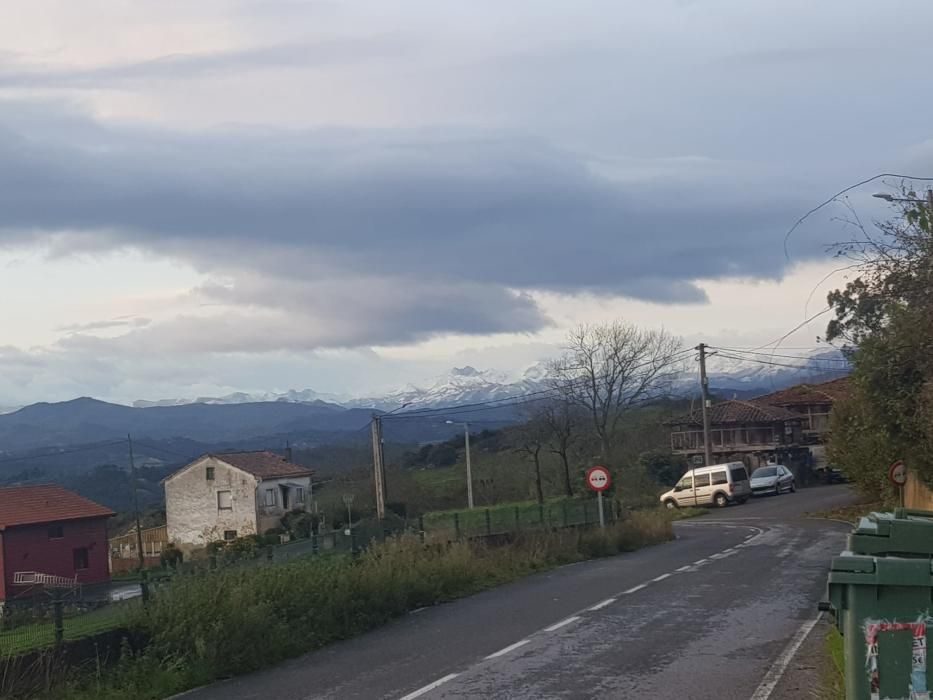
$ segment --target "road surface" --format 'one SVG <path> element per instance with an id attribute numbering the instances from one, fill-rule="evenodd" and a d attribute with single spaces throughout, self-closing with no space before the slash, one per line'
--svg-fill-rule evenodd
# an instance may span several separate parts
<path id="1" fill-rule="evenodd" d="M 847 526 L 801 516 L 853 500 L 845 486 L 830 486 L 754 501 L 676 524 L 677 540 L 626 555 L 567 566 L 448 604 L 421 610 L 365 635 L 301 657 L 272 669 L 184 693 L 186 700 L 332 699 L 549 698 L 633 698 L 715 700 L 763 698 L 759 686 L 800 628 L 817 616 L 817 603 L 823 595 L 829 559 L 843 548 Z"/>

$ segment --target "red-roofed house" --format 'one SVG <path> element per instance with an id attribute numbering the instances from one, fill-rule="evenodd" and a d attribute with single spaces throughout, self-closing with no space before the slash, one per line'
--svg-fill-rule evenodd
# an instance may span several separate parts
<path id="1" fill-rule="evenodd" d="M 0 602 L 30 593 L 30 587 L 14 585 L 15 573 L 34 572 L 72 580 L 79 584 L 103 583 L 109 581 L 107 522 L 114 513 L 107 508 L 56 485 L 33 485 L 0 488 Z"/>
<path id="2" fill-rule="evenodd" d="M 231 540 L 244 535 L 259 534 L 279 526 L 281 517 L 290 510 L 307 508 L 310 501 L 312 472 L 271 452 L 242 452 L 204 455 L 164 479 L 168 540 L 183 549 L 193 549 L 217 540 Z"/>
<path id="3" fill-rule="evenodd" d="M 773 393 L 758 397 L 754 401 L 784 408 L 800 415 L 804 418 L 803 435 L 806 442 L 810 444 L 818 444 L 824 442 L 829 430 L 829 420 L 832 408 L 835 402 L 848 397 L 851 393 L 851 381 L 848 376 L 817 384 L 801 384 Z"/>

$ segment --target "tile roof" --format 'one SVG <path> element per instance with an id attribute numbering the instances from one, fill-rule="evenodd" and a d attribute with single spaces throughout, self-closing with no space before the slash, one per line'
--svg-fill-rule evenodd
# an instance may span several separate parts
<path id="1" fill-rule="evenodd" d="M 0 531 L 8 527 L 96 517 L 110 517 L 115 513 L 105 507 L 57 485 L 49 484 L 0 488 Z"/>
<path id="2" fill-rule="evenodd" d="M 848 397 L 851 393 L 851 382 L 849 377 L 844 377 L 817 384 L 801 384 L 776 392 L 755 398 L 755 401 L 780 406 L 819 404 L 833 403 L 838 400 Z"/>
<path id="3" fill-rule="evenodd" d="M 793 420 L 797 421 L 801 420 L 801 415 L 787 410 L 783 408 L 753 401 L 730 400 L 713 404 L 710 410 L 710 425 L 730 425 L 764 423 Z M 668 424 L 675 425 L 683 425 L 687 424 L 702 425 L 702 409 L 697 409 L 692 412 L 671 420 Z"/>
<path id="4" fill-rule="evenodd" d="M 268 451 L 246 452 L 211 454 L 210 456 L 262 479 L 289 477 L 311 476 L 313 471 L 287 461 L 281 456 Z"/>

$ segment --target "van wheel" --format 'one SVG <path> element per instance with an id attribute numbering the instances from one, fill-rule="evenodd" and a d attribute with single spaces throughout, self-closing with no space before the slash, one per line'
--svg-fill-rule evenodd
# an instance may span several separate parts
<path id="1" fill-rule="evenodd" d="M 671 499 L 669 499 L 664 502 L 664 506 L 669 510 L 674 510 L 678 508 L 677 502 Z"/>
<path id="2" fill-rule="evenodd" d="M 729 501 L 725 494 L 720 492 L 715 495 L 714 500 L 714 504 L 718 507 L 722 508 L 727 506 Z"/>

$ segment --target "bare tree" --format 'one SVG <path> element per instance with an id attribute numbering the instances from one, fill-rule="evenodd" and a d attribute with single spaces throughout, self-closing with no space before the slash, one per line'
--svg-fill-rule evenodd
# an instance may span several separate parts
<path id="1" fill-rule="evenodd" d="M 544 504 L 544 499 L 541 466 L 541 453 L 547 443 L 547 433 L 541 421 L 537 418 L 533 418 L 517 428 L 515 432 L 516 438 L 515 451 L 523 455 L 532 461 L 534 467 L 536 495 L 539 504 Z"/>
<path id="2" fill-rule="evenodd" d="M 558 455 L 562 462 L 564 481 L 564 489 L 567 496 L 574 496 L 570 471 L 570 452 L 581 436 L 580 431 L 580 412 L 578 407 L 566 400 L 557 400 L 546 404 L 539 412 L 537 417 L 548 430 L 548 448 L 551 453 Z"/>
<path id="3" fill-rule="evenodd" d="M 600 444 L 603 459 L 611 461 L 611 439 L 625 413 L 638 404 L 652 397 L 666 395 L 674 377 L 678 374 L 682 355 L 681 340 L 662 330 L 643 330 L 634 325 L 617 321 L 603 325 L 582 325 L 570 332 L 564 356 L 552 362 L 549 368 L 553 384 L 567 402 L 580 407 L 585 411 Z"/>

